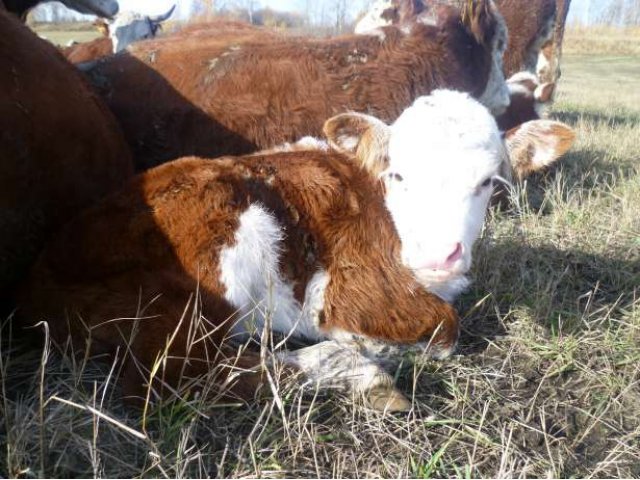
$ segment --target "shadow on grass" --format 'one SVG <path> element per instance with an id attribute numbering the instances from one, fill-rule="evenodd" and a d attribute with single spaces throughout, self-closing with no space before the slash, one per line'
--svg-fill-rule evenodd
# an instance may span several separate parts
<path id="1" fill-rule="evenodd" d="M 640 114 L 629 110 L 609 110 L 605 111 L 581 109 L 573 109 L 571 110 L 556 110 L 551 113 L 551 118 L 574 126 L 581 121 L 595 124 L 602 123 L 607 123 L 611 128 L 615 128 L 625 126 L 633 126 L 640 123 Z"/>
<path id="2" fill-rule="evenodd" d="M 608 330 L 618 328 L 618 320 L 628 314 L 631 306 L 639 291 L 640 281 L 640 253 L 631 253 L 629 258 L 621 258 L 613 253 L 609 255 L 598 255 L 578 250 L 562 250 L 549 246 L 533 247 L 515 238 L 482 243 L 477 252 L 473 287 L 458 303 L 460 311 L 466 314 L 458 352 L 464 355 L 482 352 L 494 340 L 507 334 L 510 318 L 524 317 L 547 329 L 550 335 L 554 335 L 560 328 L 567 334 L 578 333 L 586 328 Z"/>

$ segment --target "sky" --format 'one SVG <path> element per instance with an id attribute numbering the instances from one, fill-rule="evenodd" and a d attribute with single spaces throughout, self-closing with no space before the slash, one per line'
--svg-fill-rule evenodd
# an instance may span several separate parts
<path id="1" fill-rule="evenodd" d="M 130 10 L 148 14 L 159 14 L 169 9 L 173 3 L 177 4 L 175 16 L 179 18 L 187 18 L 197 0 L 119 0 L 121 11 Z M 595 20 L 607 5 L 610 0 L 572 0 L 569 14 L 568 23 L 578 22 L 587 24 Z M 303 0 L 256 0 L 257 4 L 279 10 L 303 11 L 307 1 Z M 351 15 L 355 16 L 370 0 L 348 0 L 351 7 Z M 323 4 L 328 8 L 336 0 L 311 0 L 314 9 L 322 8 Z M 520 0 L 524 2 L 529 0 Z"/>

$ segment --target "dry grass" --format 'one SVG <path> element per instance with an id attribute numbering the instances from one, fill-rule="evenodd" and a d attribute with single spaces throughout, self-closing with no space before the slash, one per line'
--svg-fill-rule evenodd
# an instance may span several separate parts
<path id="1" fill-rule="evenodd" d="M 566 28 L 563 46 L 563 50 L 565 54 L 602 55 L 636 55 L 640 54 L 640 27 L 626 27 L 622 28 L 605 26 L 589 27 L 584 27 L 574 26 Z"/>
<path id="2" fill-rule="evenodd" d="M 76 360 L 53 350 L 48 356 L 11 335 L 10 321 L 4 324 L 0 344 L 0 449 L 0 476 L 202 477 L 207 476 L 258 477 L 636 477 L 640 476 L 640 294 L 640 165 L 637 142 L 640 137 L 640 100 L 634 73 L 640 71 L 638 58 L 565 56 L 560 91 L 552 116 L 574 124 L 580 140 L 559 167 L 535 179 L 515 194 L 516 206 L 511 212 L 493 213 L 477 249 L 474 287 L 458 302 L 465 328 L 458 355 L 443 362 L 420 360 L 398 372 L 399 387 L 413 398 L 414 409 L 407 414 L 381 415 L 337 393 L 322 396 L 283 389 L 280 402 L 265 401 L 246 406 L 215 406 L 194 398 L 155 407 L 145 417 L 122 406 L 110 364 Z"/>

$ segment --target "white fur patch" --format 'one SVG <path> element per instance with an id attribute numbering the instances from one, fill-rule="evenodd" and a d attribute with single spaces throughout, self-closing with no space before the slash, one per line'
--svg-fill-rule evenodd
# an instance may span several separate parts
<path id="1" fill-rule="evenodd" d="M 437 89 L 431 95 L 418 98 L 411 107 L 405 110 L 391 127 L 389 146 L 389 166 L 381 176 L 386 183 L 386 205 L 392 217 L 402 245 L 402 262 L 415 272 L 416 278 L 427 288 L 449 302 L 467 287 L 468 281 L 465 276 L 471 265 L 472 246 L 480 233 L 493 188 L 488 181 L 496 177 L 507 158 L 506 150 L 495 120 L 488 110 L 465 93 Z M 461 245 L 461 254 L 445 268 L 432 265 L 443 265 L 455 250 Z"/>
<path id="2" fill-rule="evenodd" d="M 371 7 L 370 11 L 356 24 L 354 31 L 357 34 L 370 34 L 371 31 L 381 27 L 391 25 L 392 21 L 382 18 L 384 11 L 390 8 L 393 8 L 393 4 L 392 0 L 377 0 Z"/>
<path id="3" fill-rule="evenodd" d="M 243 337 L 261 333 L 266 323 L 270 320 L 272 330 L 287 335 L 294 331 L 296 336 L 317 340 L 323 338 L 318 329 L 318 314 L 323 310 L 324 290 L 328 282 L 328 276 L 323 272 L 319 272 L 313 276 L 306 290 L 304 307 L 295 299 L 292 286 L 282 279 L 279 271 L 280 253 L 282 248 L 283 234 L 281 227 L 273 216 L 258 204 L 252 204 L 239 218 L 239 227 L 235 234 L 235 244 L 222 249 L 220 253 L 220 264 L 221 280 L 226 288 L 225 299 L 238 310 L 241 318 L 233 327 L 232 332 Z"/>

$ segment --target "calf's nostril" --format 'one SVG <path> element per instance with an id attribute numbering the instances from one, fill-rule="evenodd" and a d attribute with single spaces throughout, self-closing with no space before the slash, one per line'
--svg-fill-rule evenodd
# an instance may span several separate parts
<path id="1" fill-rule="evenodd" d="M 453 263 L 461 258 L 463 250 L 461 242 L 457 242 L 453 251 L 447 258 L 446 260 L 446 264 L 449 265 L 453 264 Z"/>

